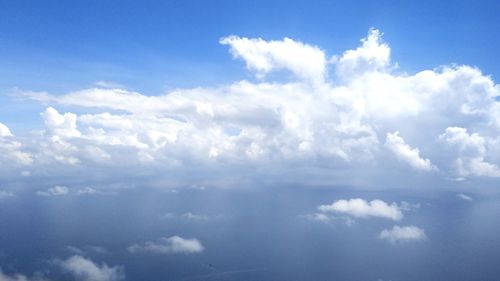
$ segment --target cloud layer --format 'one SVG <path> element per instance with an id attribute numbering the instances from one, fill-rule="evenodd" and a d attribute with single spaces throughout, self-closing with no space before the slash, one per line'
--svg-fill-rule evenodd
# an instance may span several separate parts
<path id="1" fill-rule="evenodd" d="M 120 181 L 124 176 L 143 178 L 142 185 L 172 185 L 211 184 L 217 186 L 231 186 L 256 183 L 263 178 L 270 182 L 329 183 L 360 185 L 409 184 L 400 180 L 419 171 L 419 178 L 480 180 L 491 177 L 500 177 L 499 137 L 500 123 L 500 86 L 474 66 L 450 65 L 411 74 L 405 73 L 391 61 L 389 44 L 383 41 L 381 32 L 372 28 L 358 47 L 335 56 L 318 47 L 288 38 L 268 41 L 263 39 L 232 36 L 221 39 L 220 43 L 228 46 L 234 58 L 243 60 L 249 70 L 257 74 L 257 81 L 239 81 L 215 88 L 203 87 L 175 90 L 162 95 L 150 96 L 120 88 L 98 87 L 58 95 L 40 92 L 22 92 L 20 97 L 48 105 L 41 115 L 45 128 L 23 136 L 15 136 L 7 124 L 0 123 L 0 176 L 11 179 L 23 173 L 39 178 L 83 178 L 92 174 L 92 180 Z M 386 171 L 395 168 L 395 175 L 387 177 Z M 69 108 L 78 110 L 78 114 L 70 112 Z"/>

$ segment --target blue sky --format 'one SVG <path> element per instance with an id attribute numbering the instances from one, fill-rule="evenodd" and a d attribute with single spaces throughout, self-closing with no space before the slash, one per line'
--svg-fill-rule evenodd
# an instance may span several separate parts
<path id="1" fill-rule="evenodd" d="M 370 26 L 383 30 L 386 39 L 393 47 L 393 58 L 409 72 L 451 63 L 475 65 L 488 74 L 498 77 L 500 71 L 493 58 L 500 47 L 500 39 L 495 35 L 500 26 L 496 15 L 499 8 L 497 1 L 421 1 L 395 5 L 388 1 L 258 1 L 183 1 L 179 3 L 168 1 L 91 1 L 62 3 L 58 1 L 2 1 L 0 14 L 1 72 L 0 87 L 4 90 L 15 87 L 62 92 L 77 89 L 102 80 L 120 83 L 146 94 L 160 94 L 170 87 L 213 85 L 245 78 L 245 71 L 227 55 L 227 51 L 218 44 L 218 39 L 231 34 L 268 39 L 279 39 L 285 36 L 320 46 L 332 54 L 337 54 L 353 46 Z"/>
<path id="2" fill-rule="evenodd" d="M 496 60 L 500 46 L 500 3 L 493 1 L 424 1 L 400 3 L 381 1 L 0 1 L 0 258 L 0 281 L 245 280 L 338 280 L 349 281 L 496 280 L 500 273 L 500 223 L 496 218 L 500 204 L 500 69 Z"/>

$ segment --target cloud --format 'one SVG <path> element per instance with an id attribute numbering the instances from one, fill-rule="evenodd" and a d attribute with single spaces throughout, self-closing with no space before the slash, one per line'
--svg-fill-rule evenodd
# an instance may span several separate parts
<path id="1" fill-rule="evenodd" d="M 302 43 L 288 38 L 278 41 L 266 41 L 260 38 L 256 39 L 243 38 L 236 36 L 230 36 L 221 39 L 220 43 L 224 45 L 229 45 L 231 52 L 235 58 L 241 58 L 246 61 L 247 68 L 256 71 L 258 77 L 262 78 L 268 73 L 277 69 L 286 69 L 290 71 L 299 78 L 322 82 L 326 69 L 326 62 L 325 53 L 317 47 Z"/>
<path id="2" fill-rule="evenodd" d="M 200 253 L 204 251 L 204 247 L 201 242 L 196 239 L 187 239 L 177 236 L 170 237 L 164 237 L 155 242 L 147 242 L 140 244 L 135 244 L 129 247 L 128 248 L 128 252 L 133 253 L 146 252 L 160 254 L 175 254 L 179 253 L 186 254 Z"/>
<path id="3" fill-rule="evenodd" d="M 17 273 L 12 275 L 11 275 L 4 273 L 0 268 L 0 281 L 47 281 L 47 280 L 40 277 L 34 277 L 30 278 L 25 275 Z"/>
<path id="4" fill-rule="evenodd" d="M 10 164 L 6 166 L 0 165 L 0 173 L 3 169 L 7 169 L 12 166 L 20 168 L 24 166 L 28 166 L 32 164 L 33 160 L 32 155 L 22 150 L 23 146 L 21 142 L 17 141 L 16 139 L 7 126 L 0 122 L 0 161 Z"/>
<path id="5" fill-rule="evenodd" d="M 61 196 L 69 194 L 69 189 L 65 186 L 55 186 L 50 188 L 46 191 L 39 191 L 38 190 L 37 195 L 42 196 Z"/>
<path id="6" fill-rule="evenodd" d="M 76 191 L 76 194 L 79 195 L 91 195 L 99 193 L 99 191 L 93 188 L 89 187 L 85 187 Z"/>
<path id="7" fill-rule="evenodd" d="M 375 29 L 370 29 L 368 36 L 361 40 L 362 45 L 354 50 L 349 50 L 343 53 L 343 55 L 338 59 L 333 59 L 337 66 L 337 72 L 339 76 L 345 79 L 352 79 L 358 77 L 358 76 L 368 72 L 385 72 L 390 65 L 390 47 L 386 44 L 382 42 L 380 30 Z"/>
<path id="8" fill-rule="evenodd" d="M 61 260 L 56 262 L 62 269 L 73 276 L 76 280 L 81 281 L 115 281 L 124 280 L 125 276 L 124 271 L 122 266 L 116 266 L 110 267 L 104 263 L 98 264 L 89 259 L 83 257 L 79 255 L 74 255 L 65 260 Z"/>
<path id="9" fill-rule="evenodd" d="M 66 248 L 69 252 L 73 254 L 83 256 L 81 255 L 92 254 L 106 254 L 110 252 L 105 248 L 100 246 L 84 245 L 86 246 L 81 247 L 71 246 L 67 246 Z"/>
<path id="10" fill-rule="evenodd" d="M 357 198 L 356 199 L 342 200 L 338 200 L 329 205 L 322 205 L 318 206 L 318 210 L 322 212 L 330 212 L 344 214 L 359 218 L 376 217 L 394 220 L 397 221 L 403 219 L 403 214 L 401 208 L 395 203 L 389 204 L 379 199 L 373 200 L 369 202 L 363 199 Z"/>
<path id="11" fill-rule="evenodd" d="M 457 197 L 463 200 L 468 201 L 472 201 L 473 199 L 473 198 L 465 194 L 461 193 L 457 194 Z"/>
<path id="12" fill-rule="evenodd" d="M 424 159 L 420 157 L 420 152 L 418 148 L 412 148 L 405 143 L 404 139 L 400 136 L 398 131 L 392 133 L 387 133 L 385 145 L 393 152 L 396 157 L 402 161 L 407 163 L 413 168 L 417 170 L 426 171 L 430 171 L 437 170 L 437 167 L 434 166 L 429 159 Z"/>
<path id="13" fill-rule="evenodd" d="M 48 107 L 41 115 L 44 121 L 46 129 L 46 133 L 53 136 L 64 138 L 78 137 L 82 135 L 77 129 L 76 120 L 78 115 L 71 113 L 59 114 L 59 112 L 52 107 Z"/>
<path id="14" fill-rule="evenodd" d="M 235 81 L 226 85 L 172 90 L 166 93 L 152 96 L 120 88 L 96 87 L 56 95 L 43 92 L 21 92 L 21 97 L 39 102 L 48 106 L 41 116 L 45 126 L 25 136 L 12 136 L 4 129 L 0 141 L 0 169 L 7 176 L 33 166 L 32 176 L 41 179 L 67 177 L 74 181 L 83 178 L 87 181 L 127 181 L 122 184 L 134 184 L 134 179 L 143 186 L 230 186 L 252 185 L 264 178 L 269 182 L 291 182 L 312 185 L 331 184 L 379 187 L 416 185 L 419 181 L 407 181 L 408 176 L 431 180 L 453 178 L 464 178 L 487 182 L 484 178 L 500 176 L 500 101 L 500 86 L 477 68 L 464 65 L 448 65 L 407 74 L 392 62 L 390 45 L 382 40 L 382 32 L 371 29 L 360 45 L 331 59 L 326 50 L 294 39 L 270 40 L 229 36 L 220 41 L 235 57 L 244 60 L 248 69 L 261 78 L 256 81 Z M 416 170 L 437 172 L 416 174 L 401 168 L 394 177 L 387 177 L 385 172 L 396 161 L 406 163 Z M 271 72 L 291 74 L 289 79 L 282 79 Z M 17 167 L 4 163 L 17 163 Z"/>
<path id="15" fill-rule="evenodd" d="M 347 216 L 338 217 L 336 216 L 332 216 L 328 214 L 319 212 L 319 213 L 308 214 L 304 215 L 300 215 L 297 217 L 304 219 L 315 222 L 318 222 L 330 225 L 331 224 L 336 224 L 340 223 L 345 225 L 350 226 L 354 225 L 357 222 L 351 218 Z"/>
<path id="16" fill-rule="evenodd" d="M 498 145 L 497 141 L 488 140 L 477 133 L 469 134 L 466 128 L 456 127 L 448 127 L 443 134 L 438 137 L 449 146 L 457 151 L 456 155 L 455 164 L 456 170 L 459 176 L 463 177 L 467 177 L 472 175 L 477 176 L 500 177 L 500 168 L 495 164 L 486 161 L 488 146 L 494 145 Z"/>
<path id="17" fill-rule="evenodd" d="M 405 242 L 424 240 L 427 238 L 424 230 L 415 226 L 395 226 L 391 229 L 386 229 L 382 230 L 378 237 L 380 239 L 389 241 L 390 243 Z"/>
<path id="18" fill-rule="evenodd" d="M 10 130 L 7 126 L 2 123 L 0 123 L 0 137 L 11 137 L 13 136 Z"/>
<path id="19" fill-rule="evenodd" d="M 0 190 L 0 200 L 14 197 L 15 196 L 14 193 L 10 192 L 11 191 Z"/>

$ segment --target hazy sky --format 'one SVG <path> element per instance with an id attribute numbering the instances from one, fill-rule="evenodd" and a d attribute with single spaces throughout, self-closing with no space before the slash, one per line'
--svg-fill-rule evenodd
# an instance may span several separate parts
<path id="1" fill-rule="evenodd" d="M 123 280 L 196 280 L 402 280 L 479 280 L 495 280 L 494 263 L 500 260 L 499 239 L 491 236 L 500 226 L 493 219 L 499 202 L 500 151 L 500 69 L 496 60 L 500 46 L 500 5 L 493 1 L 422 1 L 404 4 L 371 1 L 178 1 L 4 1 L 0 5 L 0 221 L 3 234 L 0 239 L 0 281 L 51 280 L 103 281 Z M 353 274 L 353 262 L 361 263 L 382 254 L 379 263 Z M 372 253 L 363 257 L 362 246 Z M 400 269 L 387 267 L 397 261 Z M 453 270 L 437 273 L 442 266 Z M 470 273 L 463 272 L 461 266 L 470 267 Z M 401 270 L 414 267 L 414 274 Z M 442 246 L 448 254 L 436 252 Z"/>

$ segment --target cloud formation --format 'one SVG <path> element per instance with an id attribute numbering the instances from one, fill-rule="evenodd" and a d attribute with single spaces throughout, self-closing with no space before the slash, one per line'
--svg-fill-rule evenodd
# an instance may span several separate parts
<path id="1" fill-rule="evenodd" d="M 382 230 L 378 237 L 379 239 L 386 240 L 393 244 L 399 242 L 407 242 L 414 241 L 425 240 L 427 237 L 423 229 L 415 226 L 399 226 L 395 225 L 392 229 L 386 229 Z"/>
<path id="2" fill-rule="evenodd" d="M 401 208 L 395 203 L 389 204 L 379 199 L 373 200 L 369 202 L 363 199 L 357 198 L 356 199 L 342 200 L 338 200 L 329 205 L 322 205 L 318 206 L 318 210 L 322 212 L 330 212 L 348 215 L 359 218 L 378 217 L 397 221 L 402 219 L 404 217 Z"/>
<path id="3" fill-rule="evenodd" d="M 248 69 L 256 71 L 257 77 L 263 78 L 265 75 L 274 70 L 285 69 L 291 72 L 299 78 L 320 82 L 324 79 L 327 63 L 325 53 L 317 47 L 302 43 L 288 38 L 278 41 L 266 41 L 260 38 L 256 39 L 243 38 L 236 36 L 229 36 L 220 40 L 221 44 L 230 46 L 230 50 L 235 58 L 242 58 L 246 63 Z"/>
<path id="4" fill-rule="evenodd" d="M 74 255 L 65 260 L 59 261 L 56 262 L 62 269 L 72 275 L 76 280 L 81 281 L 115 281 L 124 280 L 125 278 L 123 267 L 117 266 L 110 267 L 104 263 L 100 265 L 96 263 L 91 260 L 78 255 Z"/>
<path id="5" fill-rule="evenodd" d="M 42 196 L 61 196 L 69 194 L 69 189 L 65 186 L 55 186 L 50 188 L 46 191 L 39 191 L 38 190 L 37 195 Z"/>
<path id="6" fill-rule="evenodd" d="M 406 144 L 403 138 L 400 136 L 398 131 L 392 133 L 387 133 L 385 145 L 392 151 L 397 158 L 406 163 L 416 170 L 427 171 L 437 170 L 437 168 L 433 165 L 429 159 L 424 159 L 420 157 L 420 153 L 418 148 L 413 148 Z"/>
<path id="7" fill-rule="evenodd" d="M 224 86 L 177 89 L 161 95 L 149 96 L 125 89 L 106 86 L 81 90 L 58 95 L 41 92 L 23 92 L 20 97 L 49 105 L 42 114 L 45 128 L 22 137 L 15 136 L 5 124 L 0 125 L 0 174 L 6 176 L 26 171 L 38 178 L 77 175 L 82 178 L 96 170 L 103 171 L 95 180 L 121 180 L 125 169 L 127 177 L 149 175 L 141 184 L 182 185 L 202 184 L 220 186 L 241 185 L 243 177 L 249 184 L 263 178 L 271 182 L 287 180 L 302 183 L 328 183 L 372 185 L 398 185 L 400 179 L 415 175 L 414 170 L 433 173 L 418 173 L 418 177 L 480 180 L 484 178 L 500 176 L 500 101 L 500 86 L 474 66 L 448 65 L 411 74 L 403 72 L 391 60 L 390 45 L 383 41 L 381 32 L 372 28 L 358 47 L 333 57 L 319 47 L 288 38 L 267 41 L 263 39 L 232 36 L 221 39 L 220 43 L 227 46 L 234 57 L 244 61 L 248 69 L 256 74 L 258 81 L 237 81 Z M 390 167 L 396 167 L 397 177 L 386 177 L 383 172 Z M 78 108 L 78 114 L 70 112 L 69 108 Z M 393 161 L 404 162 L 407 166 L 397 165 Z"/>
<path id="8" fill-rule="evenodd" d="M 157 241 L 153 242 L 151 241 L 139 244 L 135 244 L 127 248 L 130 253 L 135 253 L 146 252 L 158 254 L 187 254 L 200 253 L 204 251 L 204 247 L 199 240 L 194 238 L 190 239 L 183 238 L 178 236 L 174 236 L 170 237 L 165 237 L 161 238 Z"/>

